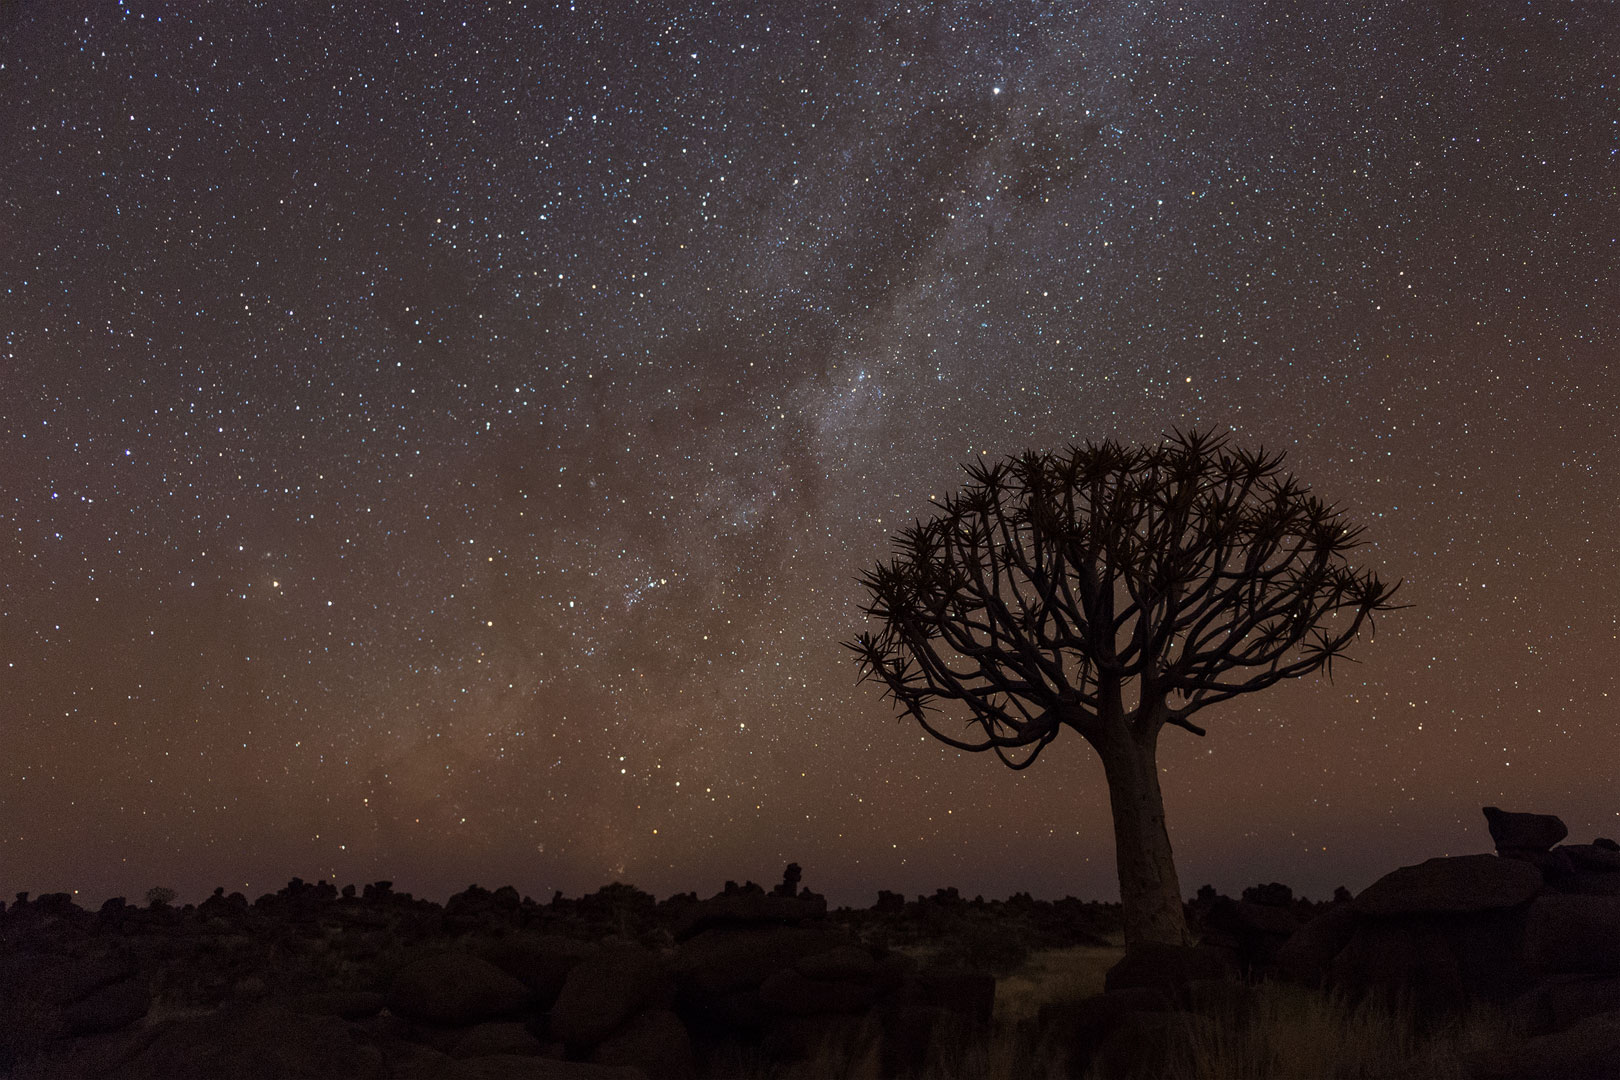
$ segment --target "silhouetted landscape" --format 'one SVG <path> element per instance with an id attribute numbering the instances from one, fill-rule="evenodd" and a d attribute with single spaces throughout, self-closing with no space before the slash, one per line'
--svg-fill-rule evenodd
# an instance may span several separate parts
<path id="1" fill-rule="evenodd" d="M 1620 844 L 1606 837 L 1572 845 L 1556 816 L 1484 810 L 1495 853 L 1436 858 L 1391 872 L 1357 895 L 1310 901 L 1280 883 L 1257 884 L 1235 899 L 1203 887 L 1185 906 L 1198 944 L 1121 947 L 1122 915 L 1117 903 L 966 898 L 950 887 L 911 899 L 882 890 L 871 907 L 830 909 L 791 863 L 775 887 L 727 882 L 717 895 L 657 898 L 625 883 L 546 901 L 472 885 L 441 904 L 394 891 L 388 881 L 341 888 L 297 879 L 255 900 L 219 889 L 199 903 L 176 906 L 172 891 L 155 886 L 145 904 L 117 898 L 88 913 L 63 893 L 18 898 L 0 914 L 0 1073 L 16 1080 L 346 1077 L 436 1080 L 649 1080 L 875 1077 L 1372 1077 L 1603 1080 L 1620 1060 Z"/>

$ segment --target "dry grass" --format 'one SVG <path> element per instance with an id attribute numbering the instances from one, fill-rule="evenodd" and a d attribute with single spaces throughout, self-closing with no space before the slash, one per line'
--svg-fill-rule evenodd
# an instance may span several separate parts
<path id="1" fill-rule="evenodd" d="M 1450 1019 L 1423 1022 L 1408 1002 L 1371 998 L 1355 1004 L 1340 996 L 1275 982 L 1259 985 L 1243 1012 L 1215 1010 L 1212 1024 L 1192 1027 L 1189 1051 L 1172 1071 L 1161 1074 L 1165 1080 L 1295 1080 L 1306 1077 L 1328 1080 L 1420 1080 L 1461 1080 L 1469 1074 L 1466 1063 L 1470 1057 L 1506 1047 L 1506 1025 L 1500 1011 L 1483 1005 Z"/>
<path id="2" fill-rule="evenodd" d="M 1263 983 L 1182 1015 L 1184 1034 L 1166 1058 L 1141 1062 L 1139 1076 L 1156 1080 L 1466 1080 L 1468 1059 L 1506 1049 L 1509 1039 L 1501 1012 L 1483 1007 L 1449 1020 L 1423 1022 L 1408 1003 L 1371 999 L 1355 1004 L 1342 997 L 1280 983 Z M 1036 952 L 1017 972 L 998 981 L 994 1023 L 989 1030 L 934 1046 L 925 1065 L 906 1080 L 1066 1080 L 1074 1076 L 1060 1049 L 1062 1033 L 1039 1030 L 1039 1008 L 1048 1002 L 1073 1001 L 1101 992 L 1105 973 L 1124 951 L 1119 948 L 1079 947 Z M 879 1033 L 870 1027 L 857 1038 L 826 1046 L 812 1060 L 790 1064 L 759 1063 L 742 1074 L 755 1080 L 879 1080 L 883 1075 Z M 1107 1073 L 1095 1068 L 1077 1074 L 1085 1080 L 1134 1080 L 1130 1058 L 1113 1055 L 1117 1068 Z"/>
<path id="3" fill-rule="evenodd" d="M 1079 1000 L 1103 992 L 1106 972 L 1125 954 L 1124 946 L 1114 947 L 1077 946 L 1070 948 L 1043 950 L 1032 953 L 1017 971 L 997 981 L 994 1017 L 998 1023 L 1016 1024 L 1035 1020 L 1042 1005 L 1055 1002 Z"/>

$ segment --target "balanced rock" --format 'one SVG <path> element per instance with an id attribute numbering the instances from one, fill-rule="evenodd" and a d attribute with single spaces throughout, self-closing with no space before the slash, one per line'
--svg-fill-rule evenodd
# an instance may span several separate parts
<path id="1" fill-rule="evenodd" d="M 520 982 L 485 960 L 463 952 L 445 952 L 424 957 L 404 967 L 395 978 L 388 994 L 388 1006 L 394 1013 L 416 1021 L 457 1026 L 508 1016 L 523 1009 L 530 1001 L 530 991 Z"/>
<path id="2" fill-rule="evenodd" d="M 1532 851 L 1547 851 L 1567 837 L 1568 829 L 1560 819 L 1553 815 L 1507 812 L 1495 807 L 1484 807 L 1483 812 L 1494 843 L 1498 850 L 1517 849 Z"/>
<path id="3" fill-rule="evenodd" d="M 1390 916 L 1425 914 L 1456 914 L 1511 908 L 1531 900 L 1545 885 L 1541 873 L 1524 862 L 1487 855 L 1435 857 L 1415 866 L 1402 867 L 1377 880 L 1354 899 L 1355 910 L 1363 915 Z"/>

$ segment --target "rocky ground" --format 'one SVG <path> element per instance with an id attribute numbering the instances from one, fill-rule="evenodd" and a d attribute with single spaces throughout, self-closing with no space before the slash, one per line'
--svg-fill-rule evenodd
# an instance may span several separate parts
<path id="1" fill-rule="evenodd" d="M 1033 950 L 1105 944 L 1120 928 L 1115 904 L 964 899 L 951 889 L 910 901 L 885 892 L 871 909 L 830 911 L 790 866 L 776 889 L 729 883 L 717 896 L 656 899 L 624 884 L 540 904 L 509 889 L 469 888 L 441 905 L 394 892 L 386 881 L 355 890 L 298 881 L 254 901 L 220 890 L 197 906 L 114 901 L 87 913 L 61 894 L 19 899 L 0 912 L 0 1076 L 23 1078 L 413 1077 L 684 1080 L 702 1076 L 790 1076 L 837 1043 L 867 1045 L 878 1074 L 904 1077 L 936 1061 L 942 1040 L 959 1044 L 991 1029 L 998 977 L 1016 969 Z M 1188 907 L 1202 944 L 1192 949 L 1133 949 L 1108 973 L 1104 993 L 1046 1005 L 1037 1023 L 1061 1073 L 1124 1077 L 1152 1070 L 1190 1014 L 1232 1016 L 1258 981 L 1287 980 L 1352 996 L 1397 993 L 1425 1015 L 1442 1016 L 1481 1001 L 1499 1009 L 1516 1034 L 1512 1048 L 1468 1065 L 1481 1080 L 1620 1076 L 1620 847 L 1609 841 L 1570 845 L 1557 818 L 1490 810 L 1485 815 L 1498 853 L 1439 859 L 1393 871 L 1357 896 L 1312 905 L 1280 885 L 1255 886 L 1237 900 L 1203 889 Z"/>

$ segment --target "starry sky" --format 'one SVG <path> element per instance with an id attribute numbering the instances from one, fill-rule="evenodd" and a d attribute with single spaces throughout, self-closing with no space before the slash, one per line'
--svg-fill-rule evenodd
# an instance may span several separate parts
<path id="1" fill-rule="evenodd" d="M 1170 728 L 1160 744 L 1168 815 L 1184 891 L 1281 879 L 1314 898 L 1432 855 L 1488 850 L 1481 805 L 1561 814 L 1578 840 L 1620 835 L 1620 383 L 1620 11 L 1608 2 L 837 2 L 369 4 L 7 0 L 0 10 L 0 893 L 77 889 L 85 902 L 165 884 L 196 900 L 218 883 L 256 895 L 289 879 L 379 880 L 438 899 L 470 882 L 576 895 L 617 879 L 662 895 L 778 876 L 789 859 L 833 902 L 869 904 L 878 889 L 1115 898 L 1107 793 L 1090 749 L 1070 736 L 1022 775 L 932 741 L 895 715 L 838 644 L 864 627 L 857 576 L 977 458 L 1106 437 L 1141 443 L 1190 425 L 1231 431 L 1237 444 L 1287 450 L 1291 469 L 1369 530 L 1358 561 L 1407 584 L 1353 664 L 1199 713 L 1206 740 Z"/>

